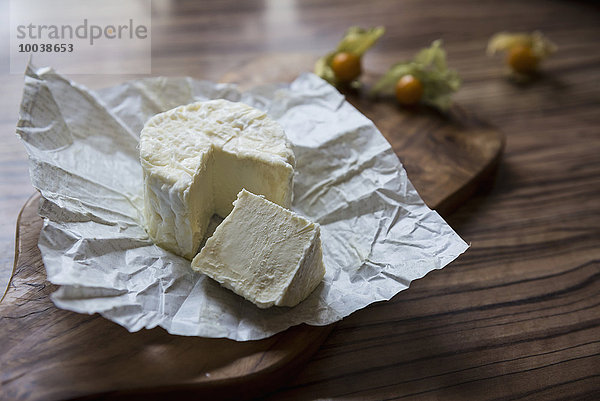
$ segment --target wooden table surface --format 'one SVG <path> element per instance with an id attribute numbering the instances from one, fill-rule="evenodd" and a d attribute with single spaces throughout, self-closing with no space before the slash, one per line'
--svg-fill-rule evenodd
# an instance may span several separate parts
<path id="1" fill-rule="evenodd" d="M 600 399 L 600 40 L 600 8 L 592 1 L 506 1 L 502 2 L 447 0 L 423 1 L 209 1 L 154 1 L 152 25 L 152 74 L 219 80 L 225 74 L 259 57 L 284 53 L 311 53 L 317 57 L 333 48 L 347 27 L 384 25 L 388 32 L 366 56 L 363 68 L 375 74 L 383 73 L 391 63 L 408 58 L 435 39 L 443 38 L 451 66 L 459 71 L 464 84 L 454 98 L 461 107 L 505 133 L 508 142 L 496 178 L 446 219 L 472 247 L 448 268 L 430 274 L 388 302 L 373 305 L 341 321 L 309 363 L 280 390 L 267 399 L 356 399 L 543 400 Z M 13 266 L 14 228 L 19 209 L 34 191 L 29 181 L 26 153 L 14 133 L 23 82 L 22 75 L 8 75 L 8 1 L 0 2 L 2 46 L 0 119 L 0 286 L 3 290 Z M 484 52 L 488 38 L 498 30 L 528 31 L 540 29 L 560 47 L 556 55 L 543 64 L 543 75 L 527 86 L 516 85 L 507 78 L 501 58 L 487 58 Z M 76 81 L 94 88 L 115 84 L 134 76 L 108 75 L 73 76 Z"/>

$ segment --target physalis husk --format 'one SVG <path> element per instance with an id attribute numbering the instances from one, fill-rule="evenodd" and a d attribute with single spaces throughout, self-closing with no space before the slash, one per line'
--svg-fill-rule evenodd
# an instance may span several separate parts
<path id="1" fill-rule="evenodd" d="M 402 77 L 411 76 L 413 81 L 417 80 L 422 86 L 422 94 L 419 101 L 444 110 L 450 106 L 452 93 L 458 90 L 461 82 L 457 73 L 447 67 L 445 50 L 443 49 L 441 40 L 436 40 L 430 46 L 419 51 L 413 60 L 394 64 L 374 86 L 370 92 L 373 94 L 396 95 L 399 102 L 403 104 L 402 88 L 401 82 L 409 80 Z M 414 100 L 414 96 L 408 98 Z"/>

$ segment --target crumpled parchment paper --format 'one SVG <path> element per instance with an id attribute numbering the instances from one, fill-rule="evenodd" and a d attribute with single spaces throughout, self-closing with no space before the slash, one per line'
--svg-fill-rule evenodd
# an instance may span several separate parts
<path id="1" fill-rule="evenodd" d="M 374 302 L 389 299 L 432 270 L 442 268 L 467 249 L 467 244 L 433 211 L 426 206 L 413 187 L 393 150 L 372 122 L 350 105 L 336 89 L 313 74 L 303 74 L 290 84 L 262 86 L 243 93 L 230 84 L 219 84 L 187 78 L 153 78 L 137 80 L 97 91 L 88 90 L 48 68 L 28 67 L 17 132 L 29 153 L 31 181 L 44 197 L 39 211 L 44 220 L 39 243 L 49 281 L 61 286 L 51 297 L 58 307 L 82 313 L 98 313 L 132 331 L 160 326 L 172 334 L 250 340 L 265 338 L 296 324 L 328 325 Z M 327 272 L 321 285 L 303 302 L 294 308 L 278 307 L 262 310 L 210 279 L 190 269 L 190 262 L 153 245 L 142 226 L 142 173 L 137 148 L 140 129 L 150 116 L 179 105 L 216 98 L 240 101 L 263 110 L 282 124 L 294 149 L 297 165 L 295 176 L 293 210 L 321 224 L 323 254 Z"/>

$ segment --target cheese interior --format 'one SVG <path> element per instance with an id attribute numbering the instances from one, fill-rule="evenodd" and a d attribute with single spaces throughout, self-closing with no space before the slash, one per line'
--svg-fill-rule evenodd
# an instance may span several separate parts
<path id="1" fill-rule="evenodd" d="M 262 308 L 273 306 L 294 306 L 306 298 L 320 284 L 325 272 L 322 257 L 319 225 L 246 190 L 242 190 L 235 201 L 233 210 L 218 227 L 197 256 L 192 260 L 192 268 L 206 274 L 228 288 Z"/>
<path id="2" fill-rule="evenodd" d="M 232 203 L 241 189 L 246 188 L 284 207 L 289 207 L 291 203 L 294 159 L 293 153 L 281 127 L 262 112 L 244 104 L 220 100 L 214 100 L 181 106 L 155 116 L 148 121 L 140 135 L 140 158 L 144 175 L 144 217 L 148 234 L 157 245 L 189 259 L 195 256 L 202 241 L 212 214 L 225 217 L 232 211 Z"/>

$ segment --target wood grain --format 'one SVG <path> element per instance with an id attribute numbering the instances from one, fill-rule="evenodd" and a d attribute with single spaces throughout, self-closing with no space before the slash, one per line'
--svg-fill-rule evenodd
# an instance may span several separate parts
<path id="1" fill-rule="evenodd" d="M 266 399 L 405 400 L 600 400 L 599 294 L 600 226 L 600 41 L 600 6 L 594 1 L 509 0 L 500 2 L 460 0 L 401 1 L 375 0 L 223 1 L 177 1 L 153 1 L 152 75 L 184 75 L 217 81 L 225 71 L 240 70 L 251 61 L 280 54 L 302 54 L 317 57 L 333 48 L 347 27 L 384 25 L 388 32 L 364 58 L 365 71 L 378 77 L 394 62 L 406 59 L 436 38 L 443 38 L 450 66 L 457 69 L 464 83 L 454 99 L 471 116 L 476 116 L 506 134 L 506 146 L 494 184 L 475 195 L 447 217 L 450 224 L 472 245 L 469 251 L 447 269 L 430 274 L 387 303 L 374 305 L 341 321 L 300 373 L 289 375 L 289 383 Z M 0 74 L 3 95 L 0 100 L 0 270 L 11 271 L 17 213 L 31 193 L 25 153 L 13 134 L 22 87 L 22 76 Z M 486 58 L 485 49 L 488 38 L 497 31 L 528 31 L 540 29 L 560 47 L 556 55 L 543 63 L 541 76 L 529 85 L 515 85 L 506 75 L 502 57 Z M 98 75 L 72 77 L 94 89 L 116 84 L 132 76 Z M 0 35 L 2 59 L 8 60 L 8 35 Z M 8 27 L 8 0 L 0 0 L 1 13 Z M 1 382 L 0 399 L 6 386 Z"/>

